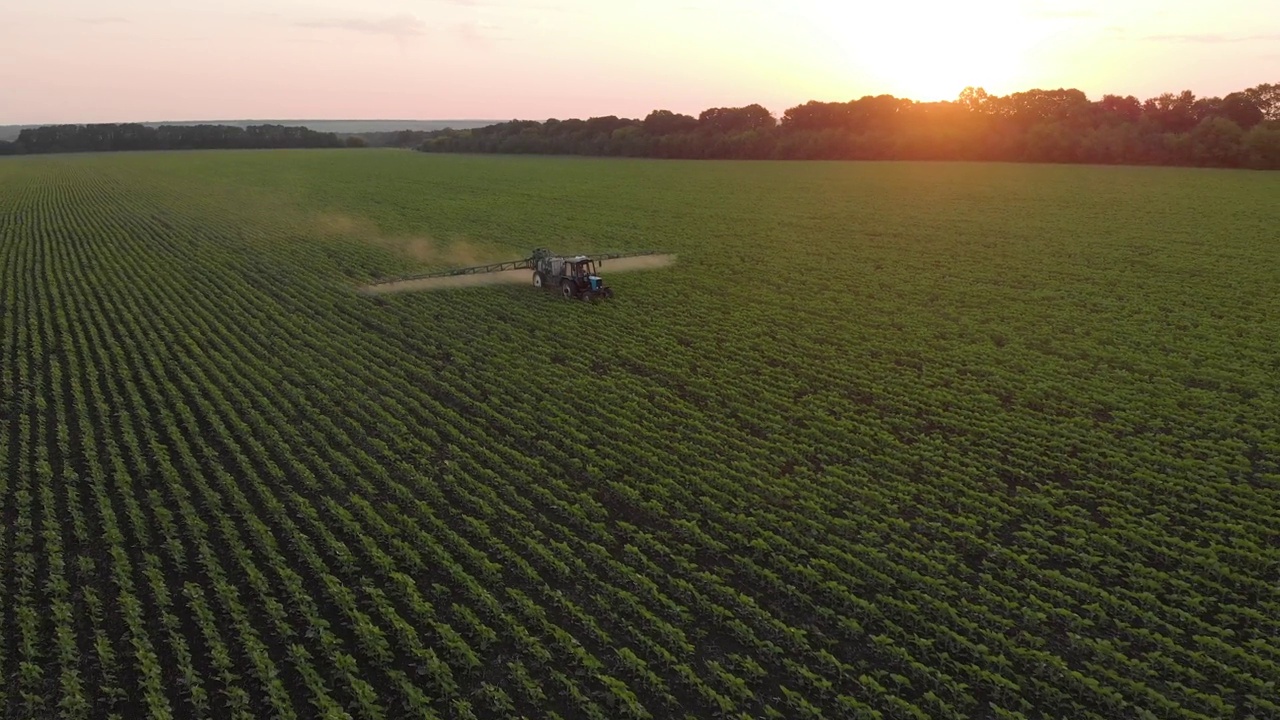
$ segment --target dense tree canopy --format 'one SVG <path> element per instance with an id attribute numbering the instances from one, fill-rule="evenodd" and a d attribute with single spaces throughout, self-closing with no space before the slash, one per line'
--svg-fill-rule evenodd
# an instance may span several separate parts
<path id="1" fill-rule="evenodd" d="M 758 103 L 739 108 L 713 107 L 695 117 L 657 109 L 641 120 L 609 116 L 584 120 L 511 121 L 473 130 L 444 130 L 425 133 L 419 149 L 429 152 L 548 153 L 679 158 L 786 159 L 933 159 L 1186 165 L 1280 169 L 1280 85 L 1261 85 L 1221 97 L 1198 97 L 1190 90 L 1144 99 L 1108 94 L 1093 102 L 1079 89 L 1031 90 L 998 97 L 980 88 L 966 88 L 955 101 L 923 103 L 888 95 L 868 96 L 847 102 L 812 101 L 787 109 L 778 119 Z"/>
<path id="2" fill-rule="evenodd" d="M 244 128 L 235 126 L 204 124 L 198 125 L 164 125 L 156 127 L 132 123 L 128 124 L 112 124 L 54 125 L 23 129 L 13 147 L 20 153 L 41 153 L 144 150 L 284 148 L 340 147 L 344 144 L 334 133 L 318 132 L 305 127 L 263 124 Z"/>

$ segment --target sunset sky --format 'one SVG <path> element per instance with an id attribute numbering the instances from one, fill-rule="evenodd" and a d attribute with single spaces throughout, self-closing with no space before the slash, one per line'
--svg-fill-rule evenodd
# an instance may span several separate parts
<path id="1" fill-rule="evenodd" d="M 1219 95 L 1265 82 L 1280 82 L 1280 1 L 1224 0 L 1173 3 L 1162 0 L 900 0 L 872 3 L 824 0 L 652 0 L 634 3 L 594 0 L 239 0 L 191 2 L 180 0 L 0 0 L 0 124 L 225 119 L 539 119 L 614 115 L 640 118 L 658 107 L 695 115 L 707 107 L 761 103 L 776 114 L 810 99 L 840 100 L 885 93 L 921 100 L 952 99 L 968 84 L 1000 94 L 1037 87 L 1077 87 L 1094 99 L 1108 92 L 1144 97 L 1188 88 L 1198 95 Z"/>

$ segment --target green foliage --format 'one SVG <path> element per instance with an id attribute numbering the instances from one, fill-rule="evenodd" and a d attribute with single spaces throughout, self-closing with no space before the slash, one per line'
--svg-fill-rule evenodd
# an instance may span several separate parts
<path id="1" fill-rule="evenodd" d="M 1280 394 L 1276 175 L 1228 171 L 920 163 L 686 163 L 451 157 L 374 150 L 350 152 L 189 153 L 7 158 L 0 162 L 0 622 L 0 699 L 13 717 L 374 718 L 538 717 L 1212 718 L 1274 715 L 1279 636 Z M 594 306 L 511 285 L 370 298 L 355 289 L 372 278 L 451 263 L 458 248 L 518 259 L 537 246 L 584 252 L 660 247 L 679 255 L 669 269 L 607 276 L 619 297 Z M 1236 136 L 1230 120 L 1211 120 L 1172 135 L 1191 161 L 1217 158 Z M 1070 113 L 1027 138 L 1019 153 L 1076 153 Z M 567 138 L 663 142 L 610 120 L 563 123 Z M 1133 126 L 1117 121 L 1086 137 L 1123 160 Z M 946 136 L 920 125 L 905 150 L 936 141 L 963 147 L 973 127 Z M 1274 151 L 1274 128 L 1260 123 L 1239 140 L 1259 154 Z M 725 135 L 725 142 L 751 144 L 767 129 Z"/>
<path id="2" fill-rule="evenodd" d="M 1280 121 L 1272 121 L 1253 127 L 1243 140 L 1244 151 L 1251 167 L 1260 168 L 1269 168 L 1280 167 Z"/>
<path id="3" fill-rule="evenodd" d="M 777 119 L 759 103 L 737 108 L 709 108 L 696 117 L 655 109 L 642 120 L 611 117 L 582 120 L 515 121 L 467 130 L 441 130 L 422 133 L 418 148 L 427 152 L 467 152 L 576 154 L 699 159 L 987 160 L 1068 163 L 1194 165 L 1280 169 L 1280 163 L 1267 153 L 1250 153 L 1243 135 L 1280 111 L 1274 86 L 1261 85 L 1222 97 L 1197 97 L 1190 91 L 1162 94 L 1142 102 L 1132 96 L 1105 95 L 1095 102 L 1076 89 L 1032 90 L 997 97 L 980 88 L 966 88 L 954 102 L 918 102 L 882 94 L 839 103 L 812 101 L 787 109 Z M 593 127 L 608 127 L 610 135 L 592 131 Z"/>
<path id="4" fill-rule="evenodd" d="M 319 132 L 306 127 L 266 124 L 243 127 L 231 125 L 164 125 L 152 126 L 134 123 L 76 124 L 42 126 L 23 129 L 14 144 L 0 143 L 0 155 L 20 152 L 35 154 L 47 153 L 158 150 L 221 149 L 310 148 L 342 147 L 343 143 L 335 133 Z M 358 146 L 347 142 L 348 147 Z"/>

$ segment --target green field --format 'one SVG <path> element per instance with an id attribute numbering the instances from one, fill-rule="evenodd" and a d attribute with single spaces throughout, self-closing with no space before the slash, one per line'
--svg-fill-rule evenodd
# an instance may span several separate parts
<path id="1" fill-rule="evenodd" d="M 216 151 L 0 159 L 0 718 L 765 718 L 1279 718 L 1280 705 L 1280 174 L 1175 169 L 963 164 L 732 163 L 442 156 L 390 151 Z M 619 296 L 609 303 L 570 302 L 520 285 L 369 297 L 356 290 L 371 279 L 459 262 L 522 257 L 537 245 L 569 253 L 656 248 L 679 254 L 673 268 L 606 276 Z"/>

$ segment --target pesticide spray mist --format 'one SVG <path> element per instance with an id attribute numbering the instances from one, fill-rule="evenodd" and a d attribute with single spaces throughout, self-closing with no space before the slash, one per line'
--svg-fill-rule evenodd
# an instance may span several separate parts
<path id="1" fill-rule="evenodd" d="M 354 238 L 408 257 L 418 262 L 455 266 L 480 264 L 491 261 L 481 249 L 463 239 L 453 239 L 447 242 L 425 235 L 395 236 L 384 235 L 372 221 L 338 213 L 325 213 L 316 218 L 315 225 L 318 232 L 323 235 Z"/>
<path id="2" fill-rule="evenodd" d="M 506 284 L 532 284 L 531 270 L 522 269 L 490 273 L 403 280 L 367 286 L 361 290 L 367 294 L 382 294 L 421 291 L 431 291 L 469 287 Z M 599 263 L 599 271 L 607 278 L 613 273 L 645 270 L 665 267 L 675 263 L 675 255 L 649 255 L 606 260 Z"/>
<path id="3" fill-rule="evenodd" d="M 372 221 L 339 213 L 325 213 L 315 217 L 315 230 L 323 235 L 357 239 L 408 257 L 420 263 L 452 267 L 465 267 L 516 259 L 509 256 L 495 258 L 493 249 L 482 249 L 460 238 L 444 242 L 425 235 L 403 236 L 385 236 Z M 359 292 L 374 295 L 405 292 L 427 291 L 510 284 L 531 284 L 531 271 L 527 269 L 509 271 L 385 282 L 362 287 Z M 667 267 L 675 262 L 675 255 L 647 255 L 598 261 L 597 265 L 602 275 Z"/>

